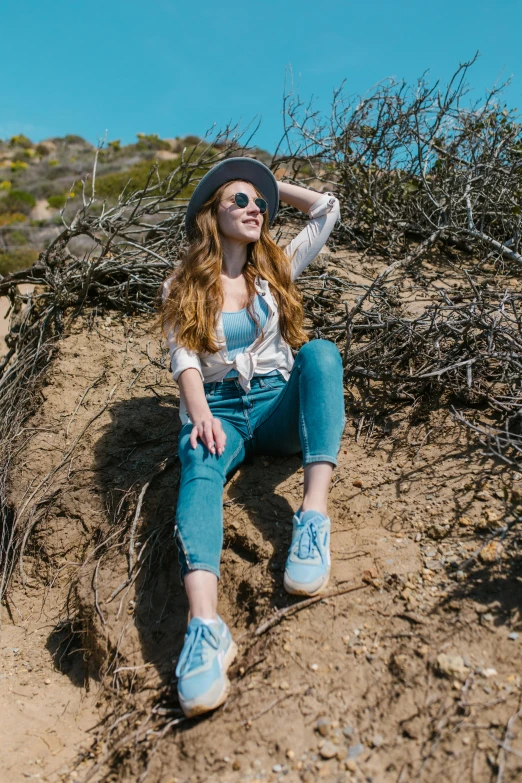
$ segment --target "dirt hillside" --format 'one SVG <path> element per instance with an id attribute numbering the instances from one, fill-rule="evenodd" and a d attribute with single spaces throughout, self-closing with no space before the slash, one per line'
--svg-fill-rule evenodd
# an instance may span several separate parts
<path id="1" fill-rule="evenodd" d="M 185 721 L 177 704 L 173 674 L 187 620 L 187 604 L 180 583 L 173 529 L 179 467 L 176 455 L 178 430 L 177 390 L 149 321 L 132 317 L 90 314 L 78 318 L 61 343 L 35 413 L 26 424 L 32 439 L 18 457 L 11 476 L 11 503 L 19 507 L 32 497 L 32 532 L 16 583 L 3 610 L 0 668 L 0 781 L 151 781 L 158 783 L 268 781 L 366 781 L 370 783 L 516 781 L 522 779 L 520 632 L 521 571 L 515 526 L 508 535 L 496 535 L 522 490 L 522 476 L 482 456 L 480 445 L 451 418 L 450 405 L 417 400 L 391 402 L 377 411 L 364 406 L 353 389 L 346 391 L 348 421 L 331 494 L 333 573 L 328 597 L 306 606 L 283 592 L 282 578 L 293 512 L 299 503 L 303 475 L 299 458 L 261 458 L 240 468 L 225 488 L 225 539 L 219 609 L 239 644 L 240 654 L 232 670 L 232 695 L 224 707 L 204 719 Z M 345 251 L 329 258 L 355 278 L 368 263 Z"/>

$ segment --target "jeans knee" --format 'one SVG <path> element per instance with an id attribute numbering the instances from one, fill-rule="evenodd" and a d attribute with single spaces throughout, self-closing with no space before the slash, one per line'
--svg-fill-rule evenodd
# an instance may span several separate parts
<path id="1" fill-rule="evenodd" d="M 310 341 L 301 347 L 297 355 L 296 360 L 307 365 L 309 364 L 322 372 L 336 372 L 342 368 L 342 362 L 339 350 L 335 344 L 329 340 L 319 339 Z"/>
<path id="2" fill-rule="evenodd" d="M 178 453 L 182 467 L 184 473 L 199 474 L 218 473 L 223 481 L 225 477 L 224 465 L 223 460 L 216 455 L 211 454 L 206 447 L 199 440 L 194 450 L 190 443 L 190 434 L 180 438 L 178 449 Z"/>

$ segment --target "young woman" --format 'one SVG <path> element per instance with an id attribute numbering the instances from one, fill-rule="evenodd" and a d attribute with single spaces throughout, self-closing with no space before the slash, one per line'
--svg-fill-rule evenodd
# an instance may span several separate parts
<path id="1" fill-rule="evenodd" d="M 287 183 L 277 182 L 269 169 L 254 158 L 228 158 L 212 168 L 199 183 L 187 207 L 186 226 L 189 243 L 184 259 L 163 286 L 162 324 L 168 340 L 173 376 L 180 388 L 180 416 L 183 424 L 179 437 L 181 477 L 175 527 L 182 577 L 190 606 L 190 622 L 176 670 L 179 701 L 186 715 L 191 716 L 216 708 L 226 700 L 230 685 L 226 672 L 238 650 L 225 623 L 217 613 L 217 587 L 223 535 L 222 494 L 227 476 L 250 454 L 288 455 L 303 451 L 304 489 L 303 502 L 294 515 L 292 538 L 284 575 L 284 589 L 293 594 L 312 596 L 327 587 L 330 569 L 330 521 L 327 515 L 327 494 L 345 423 L 341 360 L 337 347 L 327 340 L 308 341 L 303 329 L 303 308 L 294 280 L 319 253 L 339 216 L 339 202 L 331 192 L 323 194 Z M 305 212 L 311 220 L 283 251 L 270 237 L 269 226 L 277 212 L 279 199 Z M 291 348 L 299 350 L 294 360 Z"/>

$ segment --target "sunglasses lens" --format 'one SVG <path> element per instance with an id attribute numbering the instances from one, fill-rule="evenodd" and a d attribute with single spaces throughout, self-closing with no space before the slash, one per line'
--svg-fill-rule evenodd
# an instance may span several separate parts
<path id="1" fill-rule="evenodd" d="M 235 202 L 238 207 L 242 207 L 243 208 L 247 206 L 248 205 L 249 199 L 247 195 L 243 193 L 236 193 L 234 199 L 235 197 Z"/>
<path id="2" fill-rule="evenodd" d="M 267 209 L 267 203 L 264 199 L 260 198 L 256 198 L 255 201 L 256 205 L 259 207 L 261 215 L 265 213 Z"/>

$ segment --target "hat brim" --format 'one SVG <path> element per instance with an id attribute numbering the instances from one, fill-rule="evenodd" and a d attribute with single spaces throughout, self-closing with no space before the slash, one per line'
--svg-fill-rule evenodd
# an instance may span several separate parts
<path id="1" fill-rule="evenodd" d="M 191 197 L 185 214 L 185 228 L 188 235 L 191 231 L 195 222 L 195 217 L 197 213 L 218 187 L 227 182 L 235 180 L 242 180 L 251 182 L 260 192 L 267 201 L 268 206 L 269 224 L 273 222 L 277 214 L 279 205 L 279 189 L 274 175 L 266 165 L 254 158 L 242 157 L 234 157 L 225 159 L 217 164 L 205 174 L 198 184 Z"/>

